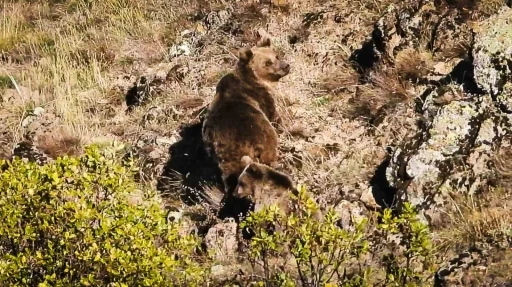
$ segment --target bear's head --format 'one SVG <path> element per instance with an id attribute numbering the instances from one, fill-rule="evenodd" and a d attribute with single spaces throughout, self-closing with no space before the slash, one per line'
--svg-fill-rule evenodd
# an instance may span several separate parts
<path id="1" fill-rule="evenodd" d="M 243 74 L 249 73 L 258 80 L 266 82 L 276 82 L 286 75 L 290 72 L 290 65 L 287 63 L 281 60 L 277 52 L 270 47 L 270 39 L 267 37 L 263 37 L 257 44 L 256 46 L 251 48 L 247 47 L 240 49 L 239 54 L 238 68 L 240 73 Z"/>
<path id="2" fill-rule="evenodd" d="M 241 160 L 245 168 L 238 178 L 238 183 L 232 195 L 237 198 L 248 198 L 253 202 L 255 211 L 257 211 L 264 205 L 276 204 L 281 208 L 287 209 L 287 206 L 289 202 L 289 196 L 288 192 L 297 193 L 297 191 L 291 177 L 272 168 L 266 165 L 254 162 L 249 156 L 244 156 Z"/>

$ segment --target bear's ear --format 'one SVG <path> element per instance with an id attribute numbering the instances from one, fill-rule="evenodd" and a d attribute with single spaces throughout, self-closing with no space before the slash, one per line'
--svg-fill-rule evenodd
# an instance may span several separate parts
<path id="1" fill-rule="evenodd" d="M 252 158 L 246 155 L 241 158 L 241 162 L 243 166 L 246 166 L 253 162 Z"/>
<path id="2" fill-rule="evenodd" d="M 293 190 L 296 190 L 295 185 L 291 177 L 288 175 L 271 168 L 272 169 L 269 169 L 267 173 L 268 177 L 268 180 L 272 182 L 276 185 L 285 188 Z"/>
<path id="3" fill-rule="evenodd" d="M 250 163 L 245 170 L 245 172 L 255 179 L 262 179 L 264 175 L 264 171 L 262 168 L 262 167 L 255 163 Z"/>
<path id="4" fill-rule="evenodd" d="M 259 47 L 270 47 L 271 43 L 271 41 L 269 37 L 268 36 L 264 36 L 257 42 L 256 46 Z"/>
<path id="5" fill-rule="evenodd" d="M 253 55 L 251 48 L 247 47 L 243 47 L 245 48 L 240 49 L 239 54 L 239 60 L 243 62 L 248 62 L 252 59 Z"/>
<path id="6" fill-rule="evenodd" d="M 259 28 L 257 32 L 261 38 L 260 39 L 257 43 L 256 46 L 259 47 L 268 47 L 271 45 L 271 41 L 270 36 L 263 28 Z"/>

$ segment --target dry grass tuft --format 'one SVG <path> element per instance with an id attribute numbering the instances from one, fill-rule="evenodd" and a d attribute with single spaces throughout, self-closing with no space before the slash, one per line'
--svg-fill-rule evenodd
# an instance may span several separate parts
<path id="1" fill-rule="evenodd" d="M 485 242 L 495 246 L 507 245 L 511 237 L 512 223 L 512 210 L 506 206 L 511 204 L 510 194 L 505 190 L 499 188 L 490 191 L 486 196 L 477 199 L 472 197 L 465 197 L 455 198 L 453 202 L 454 210 L 447 214 L 448 224 L 438 231 L 439 237 L 442 242 L 440 246 L 449 249 L 469 246 L 478 242 Z"/>
<path id="2" fill-rule="evenodd" d="M 352 117 L 366 117 L 372 119 L 381 116 L 398 105 L 398 104 L 410 101 L 414 99 L 414 95 L 410 92 L 408 90 L 410 83 L 402 79 L 399 75 L 397 69 L 377 69 L 368 76 L 368 84 L 362 85 L 357 88 L 356 96 L 349 101 L 350 109 L 347 110 L 348 115 Z"/>
<path id="3" fill-rule="evenodd" d="M 438 0 L 436 4 L 440 8 L 446 7 L 459 10 L 464 17 L 470 19 L 478 19 L 484 17 L 488 17 L 494 14 L 499 11 L 502 7 L 506 6 L 509 0 Z"/>
<path id="4" fill-rule="evenodd" d="M 334 66 L 331 71 L 324 76 L 320 81 L 320 88 L 324 89 L 331 93 L 335 94 L 348 88 L 355 86 L 359 84 L 359 75 L 348 63 L 344 62 L 340 65 Z"/>
<path id="5" fill-rule="evenodd" d="M 506 189 L 512 191 L 512 148 L 510 147 L 504 147 L 506 148 L 501 148 L 494 158 L 494 161 L 499 177 L 500 184 Z"/>
<path id="6" fill-rule="evenodd" d="M 432 56 L 430 52 L 413 49 L 409 48 L 399 52 L 396 56 L 395 62 L 396 74 L 401 75 L 405 79 L 415 81 L 423 78 L 427 76 L 432 70 L 433 65 Z"/>
<path id="7" fill-rule="evenodd" d="M 71 156 L 75 156 L 80 154 L 82 150 L 82 145 L 83 143 L 81 139 L 75 135 L 64 131 L 50 134 L 46 134 L 38 137 L 38 147 L 46 154 L 53 158 L 65 155 Z"/>

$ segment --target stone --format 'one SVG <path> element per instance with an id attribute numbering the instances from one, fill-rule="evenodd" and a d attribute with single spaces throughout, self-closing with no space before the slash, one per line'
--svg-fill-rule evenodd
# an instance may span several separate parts
<path id="1" fill-rule="evenodd" d="M 424 109 L 427 124 L 420 134 L 405 140 L 403 144 L 395 149 L 386 172 L 386 177 L 391 186 L 398 189 L 398 201 L 403 202 L 407 201 L 420 208 L 420 217 L 428 223 L 432 223 L 442 219 L 442 210 L 446 210 L 446 204 L 450 199 L 452 194 L 473 194 L 486 189 L 493 177 L 493 172 L 489 167 L 493 151 L 493 146 L 500 141 L 510 129 L 505 116 L 500 110 L 496 108 L 490 96 L 483 96 L 464 100 L 453 101 L 435 109 L 428 107 Z M 429 105 L 434 106 L 432 100 Z"/>
<path id="2" fill-rule="evenodd" d="M 355 225 L 365 217 L 365 212 L 366 208 L 360 204 L 356 202 L 352 202 L 344 200 L 342 200 L 335 208 L 334 210 L 339 217 L 339 223 L 343 229 L 352 231 L 355 229 Z"/>
<path id="3" fill-rule="evenodd" d="M 226 222 L 215 225 L 209 229 L 207 234 L 204 239 L 204 243 L 205 243 L 208 249 L 213 251 L 215 260 L 222 262 L 227 262 L 232 261 L 235 256 L 238 247 L 237 236 L 237 224 L 234 222 Z"/>
<path id="4" fill-rule="evenodd" d="M 506 84 L 512 82 L 512 9 L 508 8 L 503 8 L 499 13 L 478 24 L 476 29 L 475 42 L 473 49 L 475 79 L 478 86 L 495 97 L 502 93 Z M 506 89 L 510 91 L 510 87 Z"/>

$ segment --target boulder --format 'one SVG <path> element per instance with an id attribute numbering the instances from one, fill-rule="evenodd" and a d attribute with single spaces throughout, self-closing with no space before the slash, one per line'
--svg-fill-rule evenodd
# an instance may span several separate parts
<path id="1" fill-rule="evenodd" d="M 238 248 L 237 233 L 237 224 L 234 222 L 226 222 L 215 225 L 209 229 L 207 234 L 204 239 L 204 241 L 209 251 L 214 251 L 214 259 L 219 262 L 227 262 L 231 261 L 235 258 L 236 252 Z"/>
<path id="2" fill-rule="evenodd" d="M 495 176 L 490 163 L 494 151 L 500 144 L 504 136 L 510 133 L 510 118 L 506 107 L 510 102 L 512 55 L 512 9 L 504 9 L 501 13 L 481 23 L 476 31 L 473 53 L 474 61 L 473 66 L 461 65 L 456 73 L 468 76 L 460 90 L 454 83 L 445 83 L 441 81 L 427 89 L 422 98 L 420 113 L 422 117 L 421 131 L 402 142 L 393 152 L 386 176 L 390 185 L 398 191 L 398 202 L 408 201 L 420 208 L 421 213 L 428 222 L 433 223 L 441 219 L 442 210 L 446 210 L 453 196 L 478 193 L 487 189 Z"/>
<path id="3" fill-rule="evenodd" d="M 475 29 L 475 41 L 473 49 L 474 67 L 475 79 L 478 86 L 497 99 L 499 103 L 506 105 L 508 109 L 512 108 L 510 104 L 510 96 L 512 92 L 512 28 L 512 9 L 508 8 L 503 8 L 499 13 L 478 24 Z"/>

